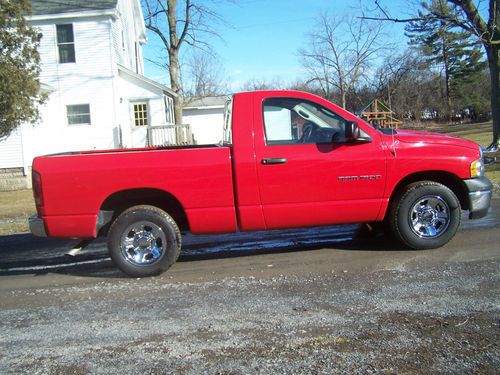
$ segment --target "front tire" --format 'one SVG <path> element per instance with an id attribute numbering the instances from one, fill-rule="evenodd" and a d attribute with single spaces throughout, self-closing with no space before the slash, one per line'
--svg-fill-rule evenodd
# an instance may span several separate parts
<path id="1" fill-rule="evenodd" d="M 181 235 L 177 225 L 170 215 L 158 208 L 153 206 L 142 205 L 133 207 L 120 214 L 111 226 L 108 235 L 108 250 L 111 258 L 118 268 L 128 275 L 134 277 L 144 277 L 157 275 L 167 270 L 179 257 L 181 245 Z"/>
<path id="2" fill-rule="evenodd" d="M 442 184 L 430 181 L 423 181 L 409 185 L 404 191 L 394 202 L 391 209 L 390 222 L 391 228 L 397 239 L 412 249 L 431 249 L 443 246 L 453 238 L 459 228 L 461 212 L 459 200 L 451 190 Z"/>

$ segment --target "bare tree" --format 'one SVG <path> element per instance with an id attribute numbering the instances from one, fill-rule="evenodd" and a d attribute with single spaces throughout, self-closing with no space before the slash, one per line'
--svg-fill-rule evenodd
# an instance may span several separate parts
<path id="1" fill-rule="evenodd" d="M 211 50 L 205 38 L 209 36 L 217 35 L 210 26 L 212 22 L 221 20 L 220 16 L 215 12 L 205 5 L 208 2 L 199 0 L 147 0 L 142 0 L 145 18 L 146 28 L 150 30 L 158 36 L 164 46 L 166 53 L 166 61 L 165 65 L 168 69 L 170 80 L 171 89 L 179 95 L 174 100 L 174 109 L 175 119 L 178 124 L 182 121 L 183 94 L 181 79 L 181 74 L 180 51 L 186 45 L 199 48 L 208 52 Z"/>
<path id="2" fill-rule="evenodd" d="M 381 99 L 388 104 L 391 108 L 400 118 L 408 120 L 419 120 L 422 115 L 425 111 L 430 111 L 439 113 L 444 112 L 444 107 L 439 88 L 440 82 L 438 74 L 428 69 L 428 67 L 422 60 L 421 56 L 414 49 L 410 49 L 399 54 L 392 55 L 385 58 L 382 65 L 376 72 L 372 85 L 375 96 Z"/>
<path id="3" fill-rule="evenodd" d="M 261 78 L 261 79 L 256 78 L 252 78 L 244 83 L 243 84 L 240 89 L 242 91 L 247 91 L 270 90 L 276 90 L 289 88 L 278 78 L 270 79 Z"/>
<path id="4" fill-rule="evenodd" d="M 323 14 L 319 17 L 317 31 L 310 33 L 308 46 L 299 50 L 299 54 L 302 58 L 303 65 L 309 73 L 309 82 L 317 83 L 325 97 L 331 98 L 336 90 L 339 94 L 341 105 L 346 109 L 346 100 L 348 92 L 353 92 L 362 79 L 368 74 L 374 59 L 379 55 L 383 48 L 380 42 L 381 24 L 370 24 L 361 19 L 353 17 L 340 19 L 331 17 L 327 14 Z"/>
<path id="5" fill-rule="evenodd" d="M 187 69 L 186 68 L 187 74 L 183 77 L 183 81 L 186 75 L 188 83 L 182 85 L 187 88 L 184 91 L 186 95 L 192 98 L 197 98 L 222 95 L 228 92 L 228 84 L 220 65 L 216 57 L 201 51 L 196 51 L 191 57 L 186 65 Z"/>
<path id="6" fill-rule="evenodd" d="M 416 17 L 410 18 L 393 18 L 381 5 L 379 0 L 375 0 L 375 4 L 382 14 L 380 17 L 363 17 L 363 19 L 368 19 L 397 22 L 402 23 L 433 19 L 443 20 L 476 36 L 481 43 L 486 51 L 491 82 L 491 107 L 493 126 L 493 139 L 492 143 L 489 147 L 490 150 L 497 150 L 500 146 L 500 0 L 488 0 L 488 20 L 484 19 L 479 9 L 480 0 L 475 1 L 471 0 L 446 0 L 451 4 L 457 8 L 458 12 L 452 16 L 435 10 L 430 9 L 426 3 L 422 3 L 423 11 L 420 11 Z"/>

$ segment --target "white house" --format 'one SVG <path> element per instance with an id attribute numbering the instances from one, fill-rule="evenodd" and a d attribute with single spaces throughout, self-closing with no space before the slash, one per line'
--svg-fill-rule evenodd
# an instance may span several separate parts
<path id="1" fill-rule="evenodd" d="M 212 97 L 206 97 L 190 101 L 183 107 L 183 123 L 189 124 L 197 144 L 216 144 L 222 141 L 223 137 L 223 130 L 225 106 L 229 98 L 226 96 L 216 96 Z"/>
<path id="2" fill-rule="evenodd" d="M 31 0 L 33 14 L 28 19 L 42 34 L 39 51 L 41 58 L 42 69 L 40 78 L 43 90 L 48 93 L 48 100 L 41 110 L 40 124 L 20 126 L 9 138 L 0 142 L 0 169 L 23 168 L 25 176 L 32 160 L 37 155 L 74 150 L 145 146 L 149 143 L 146 138 L 149 128 L 157 126 L 174 125 L 172 97 L 176 94 L 167 87 L 144 77 L 142 46 L 147 41 L 140 0 L 69 0 L 59 1 Z"/>

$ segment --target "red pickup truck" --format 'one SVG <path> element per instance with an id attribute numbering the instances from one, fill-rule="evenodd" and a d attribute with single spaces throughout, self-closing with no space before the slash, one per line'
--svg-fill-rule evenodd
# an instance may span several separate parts
<path id="1" fill-rule="evenodd" d="M 334 104 L 311 94 L 293 91 L 259 91 L 235 94 L 227 105 L 224 141 L 219 145 L 75 152 L 39 157 L 33 162 L 33 187 L 38 216 L 30 219 L 31 232 L 40 236 L 90 239 L 107 234 L 110 257 L 125 274 L 138 277 L 158 274 L 168 269 L 178 258 L 181 246 L 181 232 L 189 231 L 198 234 L 264 230 L 352 223 L 384 222 L 404 245 L 414 249 L 436 248 L 446 244 L 455 234 L 459 226 L 462 210 L 468 210 L 470 219 L 483 217 L 488 211 L 493 187 L 484 174 L 481 148 L 473 142 L 439 134 L 400 130 L 377 129 Z"/>

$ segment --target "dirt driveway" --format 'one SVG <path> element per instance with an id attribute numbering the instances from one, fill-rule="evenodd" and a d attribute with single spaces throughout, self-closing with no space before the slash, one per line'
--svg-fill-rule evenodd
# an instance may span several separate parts
<path id="1" fill-rule="evenodd" d="M 21 247 L 22 237 L 0 238 L 3 262 L 0 266 L 0 373 L 5 374 L 277 374 L 386 373 L 496 373 L 500 367 L 500 203 L 497 199 L 488 218 L 472 227 L 462 229 L 453 241 L 442 249 L 427 251 L 406 251 L 381 239 L 355 239 L 356 228 L 343 228 L 343 236 L 326 238 L 326 232 L 274 233 L 277 239 L 244 237 L 230 246 L 223 237 L 214 245 L 240 249 L 234 255 L 228 249 L 220 254 L 189 253 L 169 271 L 160 277 L 145 279 L 127 279 L 112 267 L 99 243 L 89 250 L 92 257 L 58 266 L 54 260 L 43 260 L 52 245 L 59 252 L 52 243 L 40 243 L 40 253 L 32 245 Z M 26 248 L 40 258 L 41 266 L 16 260 L 16 252 L 24 256 Z M 207 248 L 206 238 L 191 239 L 191 249 Z M 318 244 L 301 240 L 317 236 Z"/>

